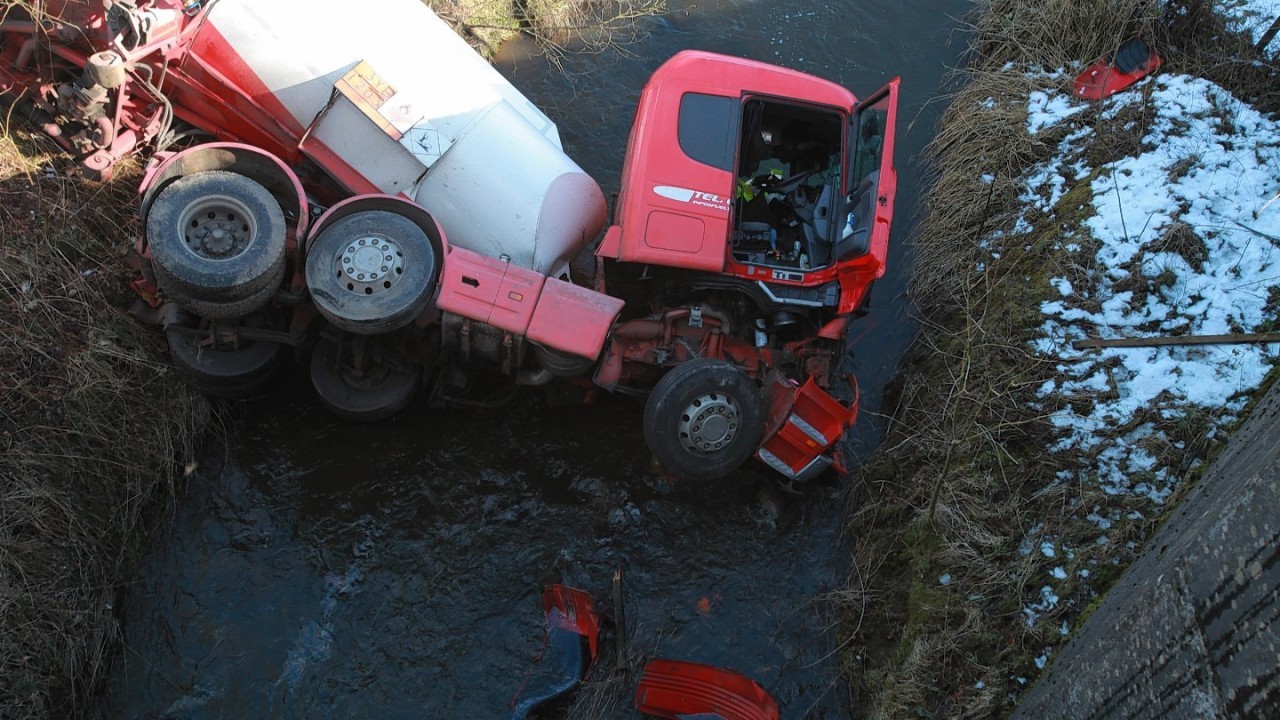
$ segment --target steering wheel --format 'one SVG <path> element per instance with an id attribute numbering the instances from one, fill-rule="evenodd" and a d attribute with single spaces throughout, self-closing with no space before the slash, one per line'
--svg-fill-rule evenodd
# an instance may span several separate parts
<path id="1" fill-rule="evenodd" d="M 808 170 L 782 178 L 769 174 L 758 176 L 752 180 L 752 184 L 764 192 L 788 195 L 798 189 L 809 176 L 813 174 L 814 170 Z"/>

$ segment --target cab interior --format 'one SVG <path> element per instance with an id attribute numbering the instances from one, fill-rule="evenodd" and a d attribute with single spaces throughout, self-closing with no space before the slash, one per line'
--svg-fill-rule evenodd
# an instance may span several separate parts
<path id="1" fill-rule="evenodd" d="M 830 110 L 790 104 L 767 99 L 750 99 L 744 103 L 737 180 L 734 196 L 735 220 L 731 255 L 736 262 L 806 271 L 830 264 L 842 203 L 841 188 L 843 124 L 841 115 Z"/>

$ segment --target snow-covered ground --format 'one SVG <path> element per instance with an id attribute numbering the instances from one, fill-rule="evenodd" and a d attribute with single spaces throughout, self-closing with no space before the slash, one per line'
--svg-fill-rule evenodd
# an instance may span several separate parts
<path id="1" fill-rule="evenodd" d="M 1280 0 L 1221 0 L 1218 9 L 1228 18 L 1228 27 L 1233 30 L 1247 32 L 1256 44 L 1280 13 Z M 1273 55 L 1276 51 L 1275 44 L 1280 44 L 1280 42 L 1273 40 L 1273 44 L 1268 48 Z"/>
<path id="2" fill-rule="evenodd" d="M 1165 429 L 1190 417 L 1206 435 L 1233 422 L 1280 353 L 1280 345 L 1220 345 L 1074 350 L 1073 340 L 1243 333 L 1264 330 L 1280 313 L 1280 125 L 1206 80 L 1174 74 L 1159 75 L 1098 105 L 1078 103 L 1070 94 L 1072 71 L 1064 71 L 1050 83 L 1063 89 L 1033 93 L 1028 103 L 1028 132 L 1057 144 L 1054 157 L 1024 177 L 1026 211 L 1019 229 L 1074 213 L 1088 216 L 1081 227 L 1066 225 L 1058 242 L 1077 269 L 1070 276 L 1051 279 L 1058 296 L 1042 304 L 1044 322 L 1033 349 L 1057 362 L 1057 377 L 1039 388 L 1039 397 L 1060 435 L 1054 450 L 1092 459 L 1088 468 L 1062 474 L 1057 480 L 1094 484 L 1107 494 L 1127 496 L 1112 509 L 1080 507 L 1082 517 L 1098 527 L 1098 543 L 1106 543 L 1113 523 L 1145 516 L 1132 509 L 1147 501 L 1152 516 L 1175 490 L 1183 469 L 1173 466 L 1183 441 L 1168 437 Z M 1142 137 L 1128 156 L 1096 167 L 1089 164 L 1085 149 L 1095 128 L 1110 123 L 1131 129 Z M 1058 564 L 1047 571 L 1039 595 L 1024 602 L 1025 623 L 1033 627 L 1058 604 L 1059 585 L 1068 574 Z M 1029 530 L 1024 555 L 1038 551 L 1055 564 L 1053 548 L 1070 562 L 1076 551 L 1039 527 Z M 1069 208 L 1061 204 L 1068 193 L 1080 202 Z M 1086 568 L 1074 574 L 1088 585 Z"/>
<path id="3" fill-rule="evenodd" d="M 1275 312 L 1268 292 L 1280 279 L 1280 183 L 1280 126 L 1206 80 L 1176 74 L 1153 78 L 1148 99 L 1139 88 L 1111 97 L 1098 117 L 1039 92 L 1030 102 L 1029 131 L 1039 134 L 1068 121 L 1075 127 L 1059 145 L 1059 154 L 1028 181 L 1025 200 L 1048 213 L 1068 189 L 1078 183 L 1089 183 L 1092 206 L 1085 229 L 1096 245 L 1071 234 L 1061 238 L 1064 251 L 1090 254 L 1079 263 L 1089 269 L 1082 279 L 1054 278 L 1060 297 L 1041 306 L 1046 318 L 1038 351 L 1061 359 L 1061 378 L 1041 387 L 1042 398 L 1057 394 L 1083 398 L 1053 412 L 1052 420 L 1062 433 L 1058 449 L 1097 454 L 1096 479 L 1108 493 L 1138 493 L 1160 503 L 1170 494 L 1173 478 L 1148 450 L 1155 427 L 1139 417 L 1175 418 L 1193 406 L 1220 425 L 1234 419 L 1277 355 L 1278 346 L 1229 345 L 1073 351 L 1070 342 L 1080 339 L 1240 333 L 1254 331 Z M 1146 123 L 1141 153 L 1093 169 L 1077 156 L 1096 123 Z"/>

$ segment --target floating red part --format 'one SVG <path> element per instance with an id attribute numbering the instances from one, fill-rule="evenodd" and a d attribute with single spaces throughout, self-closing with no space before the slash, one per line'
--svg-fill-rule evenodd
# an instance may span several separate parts
<path id="1" fill-rule="evenodd" d="M 686 717 L 721 718 L 725 720 L 779 720 L 780 712 L 776 702 L 759 683 L 734 671 L 690 662 L 662 659 L 647 662 L 636 691 L 636 705 L 643 713 L 673 720 Z"/>
<path id="2" fill-rule="evenodd" d="M 543 596 L 543 604 L 549 618 L 548 623 L 559 629 L 570 630 L 586 638 L 590 654 L 590 660 L 594 661 L 598 653 L 599 616 L 588 593 L 582 590 L 559 584 L 554 584 L 545 588 Z"/>

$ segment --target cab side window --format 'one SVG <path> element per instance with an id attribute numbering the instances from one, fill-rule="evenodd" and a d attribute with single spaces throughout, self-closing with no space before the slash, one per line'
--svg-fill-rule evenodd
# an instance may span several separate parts
<path id="1" fill-rule="evenodd" d="M 693 160 L 726 171 L 733 171 L 739 107 L 738 98 L 709 95 L 698 93 L 686 93 L 681 97 L 678 121 L 678 140 L 681 150 Z"/>
<path id="2" fill-rule="evenodd" d="M 852 174 L 847 186 L 851 192 L 867 177 L 880 168 L 881 162 L 883 137 L 886 125 L 888 112 L 888 97 L 860 111 L 854 131 L 855 135 L 852 145 L 854 152 L 850 165 Z"/>

